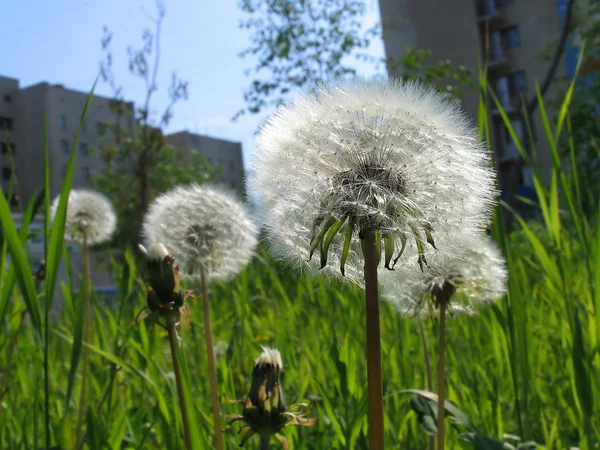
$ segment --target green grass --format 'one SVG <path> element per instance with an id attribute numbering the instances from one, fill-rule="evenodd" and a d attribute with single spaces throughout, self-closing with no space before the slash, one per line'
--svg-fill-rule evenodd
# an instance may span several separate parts
<path id="1" fill-rule="evenodd" d="M 581 212 L 581 191 L 575 167 L 561 167 L 555 141 L 570 129 L 567 103 L 561 108 L 558 127 L 552 127 L 542 103 L 540 111 L 545 123 L 544 136 L 549 140 L 554 164 L 551 186 L 544 186 L 536 171 L 536 183 L 541 221 L 518 220 L 517 230 L 507 237 L 501 230 L 501 217 L 512 213 L 501 209 L 493 233 L 507 256 L 510 278 L 508 295 L 474 317 L 456 316 L 448 320 L 448 398 L 467 414 L 481 433 L 498 438 L 508 432 L 536 442 L 549 449 L 590 448 L 600 434 L 600 308 L 600 219 L 586 219 Z M 27 228 L 15 229 L 4 196 L 0 193 L 0 219 L 2 223 L 0 299 L 0 449 L 44 448 L 47 430 L 49 443 L 69 450 L 75 445 L 80 384 L 79 355 L 85 346 L 91 351 L 86 419 L 88 449 L 183 449 L 183 434 L 167 336 L 162 328 L 148 329 L 146 323 L 130 324 L 146 302 L 144 287 L 130 251 L 113 263 L 121 298 L 112 306 L 95 297 L 91 343 L 81 342 L 81 299 L 70 287 L 70 280 L 61 286 L 66 305 L 56 318 L 42 313 L 53 291 L 53 279 L 44 289 L 35 285 L 23 245 Z M 313 415 L 321 419 L 315 428 L 285 430 L 293 449 L 365 449 L 367 420 L 364 296 L 357 289 L 285 270 L 261 250 L 258 257 L 232 282 L 211 284 L 211 300 L 214 340 L 227 342 L 227 352 L 218 362 L 219 394 L 242 399 L 248 392 L 253 362 L 260 352 L 260 345 L 276 346 L 281 352 L 286 370 L 283 387 L 289 402 L 314 401 Z M 406 389 L 427 389 L 424 348 L 417 320 L 398 316 L 389 304 L 383 303 L 381 317 L 387 449 L 424 449 L 427 440 L 408 404 L 411 395 L 399 392 Z M 195 411 L 194 436 L 208 449 L 212 430 L 200 300 L 189 303 L 191 328 L 182 328 L 181 358 L 186 386 Z M 54 277 L 63 248 L 60 224 L 47 232 Z M 424 327 L 435 362 L 437 324 L 425 320 Z M 227 448 L 235 448 L 241 437 L 230 431 L 225 436 Z M 43 358 L 48 357 L 48 399 L 45 403 Z M 482 113 L 478 122 L 483 136 L 490 135 L 488 120 Z M 449 448 L 460 448 L 456 430 L 449 429 Z M 240 414 L 239 407 L 222 402 L 223 413 Z M 258 448 L 259 439 L 253 439 L 247 448 Z"/>

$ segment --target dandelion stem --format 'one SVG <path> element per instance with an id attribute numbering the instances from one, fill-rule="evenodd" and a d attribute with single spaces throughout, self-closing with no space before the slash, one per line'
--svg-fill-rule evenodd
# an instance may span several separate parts
<path id="1" fill-rule="evenodd" d="M 83 269 L 84 308 L 83 325 L 83 342 L 91 343 L 91 303 L 89 257 L 87 233 L 83 232 L 83 239 L 82 247 Z M 87 382 L 89 365 L 90 351 L 88 346 L 83 345 L 82 375 L 82 379 L 77 430 L 76 448 L 79 449 L 83 447 L 85 439 L 85 434 L 83 433 L 87 396 Z"/>
<path id="2" fill-rule="evenodd" d="M 426 369 L 427 389 L 429 392 L 433 392 L 434 387 L 430 353 L 429 344 L 426 332 L 424 328 L 423 321 L 419 320 L 418 322 L 419 326 L 419 331 L 423 345 L 425 365 Z M 432 436 L 428 436 L 428 450 L 435 450 L 435 438 Z"/>
<path id="3" fill-rule="evenodd" d="M 218 391 L 216 367 L 215 362 L 212 335 L 212 331 L 210 315 L 210 309 L 207 284 L 207 277 L 206 268 L 201 268 L 201 291 L 203 307 L 204 324 L 207 353 L 211 398 L 215 436 L 215 450 L 223 450 L 223 440 L 221 430 L 221 417 Z"/>
<path id="4" fill-rule="evenodd" d="M 383 388 L 382 383 L 382 373 L 379 306 L 377 267 L 379 259 L 376 250 L 375 234 L 373 230 L 365 229 L 362 234 L 365 264 L 364 265 L 365 283 L 366 311 L 367 355 L 369 427 L 370 450 L 384 450 L 384 445 Z"/>
<path id="5" fill-rule="evenodd" d="M 444 415 L 445 417 L 445 365 L 446 361 L 445 348 L 446 320 L 446 302 L 441 302 L 439 306 L 440 310 L 439 335 L 439 353 L 438 376 L 438 443 L 437 450 L 444 450 L 445 430 Z"/>
<path id="6" fill-rule="evenodd" d="M 177 353 L 177 331 L 176 326 L 177 318 L 175 314 L 168 315 L 167 324 L 168 334 L 172 358 L 173 367 L 175 375 L 179 401 L 183 424 L 186 446 L 187 450 L 193 450 L 190 432 L 189 423 L 186 406 L 178 358 Z"/>
<path id="7" fill-rule="evenodd" d="M 268 435 L 261 435 L 260 438 L 260 450 L 269 450 L 270 438 L 270 436 Z"/>

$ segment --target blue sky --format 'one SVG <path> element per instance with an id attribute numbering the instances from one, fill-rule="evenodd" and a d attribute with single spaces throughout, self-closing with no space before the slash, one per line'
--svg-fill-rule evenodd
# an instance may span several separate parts
<path id="1" fill-rule="evenodd" d="M 152 17 L 157 17 L 154 0 L 34 0 L 3 2 L 3 17 L 12 19 L 4 20 L 0 28 L 3 40 L 1 75 L 18 78 L 23 86 L 45 81 L 64 84 L 67 88 L 88 91 L 97 75 L 103 55 L 100 44 L 104 24 L 114 33 L 112 45 L 117 83 L 121 85 L 125 99 L 139 102 L 144 93 L 143 84 L 128 73 L 127 64 L 127 46 L 140 46 L 143 29 L 154 28 Z M 166 104 L 170 74 L 175 68 L 182 78 L 190 82 L 188 101 L 179 103 L 176 107 L 168 131 L 187 130 L 216 137 L 242 142 L 246 164 L 251 159 L 254 142 L 253 134 L 266 116 L 244 116 L 236 122 L 229 120 L 244 105 L 242 93 L 250 80 L 243 72 L 252 66 L 252 61 L 240 58 L 237 54 L 249 45 L 248 31 L 239 29 L 238 24 L 243 17 L 236 0 L 202 1 L 182 0 L 166 0 L 167 13 L 163 23 L 161 68 L 158 83 L 160 89 L 154 103 L 155 110 L 161 111 Z M 375 22 L 379 20 L 376 2 L 369 4 L 368 22 Z M 372 45 L 371 54 L 383 55 L 382 43 L 378 41 Z M 100 83 L 96 92 L 110 97 L 111 91 L 107 85 Z M 367 75 L 373 73 L 371 68 L 357 63 L 357 69 Z"/>

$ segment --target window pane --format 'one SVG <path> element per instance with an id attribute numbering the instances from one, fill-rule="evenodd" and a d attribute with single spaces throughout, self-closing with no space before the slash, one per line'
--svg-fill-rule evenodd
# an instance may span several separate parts
<path id="1" fill-rule="evenodd" d="M 68 154 L 69 152 L 69 146 L 68 141 L 64 140 L 61 140 L 60 145 L 62 154 L 63 153 Z"/>
<path id="2" fill-rule="evenodd" d="M 61 129 L 66 129 L 67 121 L 66 123 L 66 118 L 64 115 L 60 115 L 58 118 L 58 124 Z"/>
<path id="3" fill-rule="evenodd" d="M 520 46 L 520 37 L 519 28 L 516 26 L 512 27 L 511 27 L 506 30 L 508 41 L 509 47 L 511 48 L 515 48 Z"/>

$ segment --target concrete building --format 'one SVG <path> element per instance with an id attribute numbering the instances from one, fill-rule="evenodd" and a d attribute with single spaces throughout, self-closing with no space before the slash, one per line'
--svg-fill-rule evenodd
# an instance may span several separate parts
<path id="1" fill-rule="evenodd" d="M 195 134 L 185 131 L 175 133 L 164 136 L 165 143 L 181 148 L 188 149 L 195 151 L 207 158 L 212 167 L 221 166 L 221 173 L 217 182 L 236 192 L 240 195 L 244 195 L 244 170 L 241 143 L 224 140 Z"/>
<path id="2" fill-rule="evenodd" d="M 0 76 L 0 153 L 1 187 L 7 194 L 11 178 L 15 174 L 16 183 L 12 183 L 12 193 L 10 203 L 15 221 L 20 222 L 20 210 L 25 208 L 30 199 L 44 187 L 44 122 L 46 117 L 49 154 L 51 199 L 57 196 L 60 192 L 76 132 L 88 94 L 68 89 L 63 86 L 40 83 L 24 88 L 20 88 L 18 80 Z M 107 123 L 114 123 L 117 115 L 112 107 L 113 99 L 93 95 L 78 142 L 76 163 L 73 180 L 73 188 L 92 188 L 92 175 L 105 168 L 101 155 L 92 151 L 108 138 L 105 128 Z M 109 258 L 107 251 L 92 251 L 90 255 L 91 271 L 94 285 L 103 288 L 113 285 L 108 268 Z M 79 246 L 68 244 L 75 284 L 83 267 Z M 43 241 L 39 242 L 42 236 L 34 236 L 29 244 L 33 267 L 38 266 L 43 256 Z M 31 225 L 32 230 L 42 229 L 43 219 L 37 218 Z M 66 279 L 65 267 L 60 268 L 59 279 Z M 132 113 L 134 103 L 125 103 L 125 107 Z M 133 121 L 125 125 L 132 127 Z"/>
<path id="3" fill-rule="evenodd" d="M 524 143 L 528 141 L 525 123 L 520 113 L 519 100 L 522 94 L 528 99 L 535 95 L 534 80 L 543 80 L 550 63 L 540 57 L 552 42 L 558 42 L 561 31 L 561 5 L 564 1 L 558 0 L 458 0 L 450 1 L 428 0 L 379 0 L 383 27 L 383 37 L 387 58 L 398 59 L 403 55 L 407 47 L 428 49 L 432 51 L 434 60 L 449 60 L 456 65 L 461 64 L 474 70 L 476 75 L 479 62 L 486 62 L 488 67 L 488 81 L 511 119 L 515 131 Z M 491 107 L 492 138 L 498 167 L 500 187 L 505 197 L 512 198 L 521 186 L 531 186 L 530 170 L 519 163 L 519 153 L 496 109 Z M 551 160 L 539 114 L 535 113 L 533 120 L 533 128 L 539 160 L 546 182 L 550 179 Z M 463 101 L 464 109 L 476 120 L 480 92 L 468 92 Z M 557 94 L 555 85 L 547 91 L 546 98 L 551 98 Z M 556 71 L 559 76 L 566 74 L 564 60 Z"/>
<path id="4" fill-rule="evenodd" d="M 68 89 L 63 86 L 44 82 L 21 88 L 17 79 L 0 76 L 0 187 L 6 195 L 11 189 L 12 193 L 9 200 L 17 227 L 21 219 L 21 212 L 31 198 L 44 187 L 44 123 L 46 120 L 50 165 L 50 185 L 52 199 L 60 193 L 67 165 L 88 93 Z M 122 101 L 118 106 L 113 99 L 95 95 L 91 100 L 78 142 L 76 163 L 73 180 L 73 188 L 93 188 L 92 179 L 95 172 L 102 172 L 105 168 L 103 157 L 98 151 L 113 138 L 107 127 L 119 119 L 121 126 L 134 132 L 134 103 Z M 223 166 L 219 182 L 243 196 L 244 190 L 244 171 L 241 144 L 190 133 L 184 131 L 164 136 L 165 143 L 198 152 L 207 158 L 211 164 Z M 97 291 L 106 294 L 115 289 L 110 274 L 110 257 L 107 251 L 90 251 L 92 280 Z M 29 253 L 32 259 L 32 267 L 38 267 L 43 257 L 43 238 L 36 234 L 29 243 Z M 68 244 L 75 284 L 83 267 L 79 246 Z M 43 217 L 37 217 L 32 223 L 31 230 L 41 230 L 43 226 Z M 65 266 L 60 268 L 59 279 L 67 280 Z M 117 106 L 121 108 L 121 116 L 116 112 Z"/>

